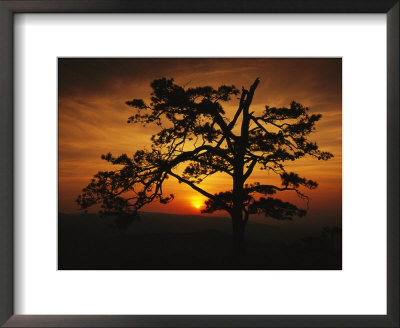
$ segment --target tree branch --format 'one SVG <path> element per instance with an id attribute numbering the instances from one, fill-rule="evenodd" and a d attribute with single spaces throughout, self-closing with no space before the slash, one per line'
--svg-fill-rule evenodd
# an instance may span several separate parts
<path id="1" fill-rule="evenodd" d="M 243 178 L 243 182 L 245 182 L 251 174 L 254 168 L 258 161 L 257 159 L 253 159 L 253 160 L 250 165 L 247 171 L 244 175 Z"/>
<path id="2" fill-rule="evenodd" d="M 219 201 L 217 197 L 213 195 L 202 189 L 196 185 L 192 182 L 187 180 L 176 174 L 170 170 L 167 173 L 174 177 L 179 181 L 186 184 L 196 191 L 200 193 L 206 197 L 220 204 L 224 209 L 230 213 L 231 212 L 230 208 L 223 203 Z"/>
<path id="3" fill-rule="evenodd" d="M 195 190 L 199 192 L 205 196 L 206 197 L 215 200 L 216 198 L 211 194 L 197 186 L 192 182 L 187 180 L 176 174 L 170 170 L 166 172 L 174 177 L 179 181 L 188 185 Z"/>
<path id="4" fill-rule="evenodd" d="M 240 115 L 243 109 L 244 101 L 245 97 L 248 93 L 248 91 L 243 88 L 242 87 L 242 92 L 241 97 L 239 102 L 239 106 L 232 121 L 229 123 L 228 127 L 231 131 L 232 130 L 236 123 L 236 122 Z"/>
<path id="5" fill-rule="evenodd" d="M 191 159 L 200 152 L 204 150 L 210 151 L 212 153 L 219 156 L 227 161 L 232 165 L 233 161 L 221 148 L 216 148 L 210 145 L 203 145 L 191 151 L 184 152 L 180 154 L 172 160 L 166 165 L 168 165 L 172 168 L 178 164 Z"/>

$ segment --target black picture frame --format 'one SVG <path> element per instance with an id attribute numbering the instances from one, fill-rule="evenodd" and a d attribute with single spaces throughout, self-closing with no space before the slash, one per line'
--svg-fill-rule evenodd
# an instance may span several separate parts
<path id="1" fill-rule="evenodd" d="M 0 0 L 0 166 L 0 323 L 7 327 L 399 327 L 399 141 L 399 0 L 216 0 L 189 1 L 185 0 L 40 0 L 20 1 L 16 0 Z M 277 315 L 234 316 L 228 315 L 134 315 L 130 316 L 122 315 L 93 315 L 14 315 L 13 304 L 13 208 L 14 204 L 13 185 L 14 178 L 13 163 L 14 146 L 13 138 L 13 18 L 15 13 L 385 13 L 387 18 L 387 244 L 387 315 L 293 315 L 289 316 Z"/>

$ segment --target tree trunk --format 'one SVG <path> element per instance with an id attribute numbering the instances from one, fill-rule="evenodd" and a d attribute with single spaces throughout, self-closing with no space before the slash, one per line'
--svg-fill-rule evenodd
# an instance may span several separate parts
<path id="1" fill-rule="evenodd" d="M 243 115 L 241 127 L 241 134 L 238 140 L 235 140 L 234 147 L 235 154 L 234 159 L 233 187 L 232 198 L 233 205 L 231 214 L 232 218 L 233 232 L 233 243 L 234 255 L 240 257 L 245 253 L 244 233 L 247 220 L 243 220 L 243 214 L 245 194 L 243 186 L 246 179 L 244 174 L 245 158 L 246 149 L 248 145 L 250 119 L 249 108 L 253 98 L 254 92 L 260 80 L 257 78 L 251 87 L 249 92 L 246 91 L 245 99 L 243 104 L 242 115 Z"/>
<path id="2" fill-rule="evenodd" d="M 245 241 L 244 237 L 245 229 L 245 223 L 242 219 L 242 215 L 241 211 L 237 213 L 233 213 L 232 217 L 233 237 L 233 252 L 235 257 L 240 257 L 244 255 L 245 251 Z"/>

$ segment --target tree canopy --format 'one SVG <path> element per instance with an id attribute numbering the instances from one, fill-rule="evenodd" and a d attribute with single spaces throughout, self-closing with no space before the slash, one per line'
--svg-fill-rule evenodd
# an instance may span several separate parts
<path id="1" fill-rule="evenodd" d="M 333 157 L 331 153 L 320 150 L 317 144 L 308 138 L 315 129 L 315 125 L 322 117 L 318 114 L 310 114 L 309 109 L 293 100 L 288 107 L 266 107 L 259 113 L 250 106 L 259 81 L 258 77 L 248 90 L 243 87 L 240 92 L 234 85 L 222 85 L 216 88 L 210 86 L 194 87 L 179 86 L 171 79 L 162 78 L 152 81 L 151 86 L 152 90 L 150 103 L 140 99 L 134 99 L 126 102 L 135 112 L 126 121 L 131 124 L 156 124 L 160 131 L 152 136 L 150 149 L 137 150 L 132 156 L 125 154 L 115 156 L 110 153 L 102 155 L 102 159 L 115 166 L 114 170 L 98 172 L 78 197 L 77 202 L 83 210 L 100 203 L 102 213 L 134 218 L 142 207 L 154 201 L 166 204 L 175 199 L 173 194 L 164 192 L 163 185 L 168 178 L 176 179 L 192 188 L 207 198 L 203 212 L 210 213 L 221 210 L 229 213 L 238 226 L 244 226 L 251 214 L 261 213 L 268 217 L 280 220 L 289 220 L 296 216 L 300 217 L 306 215 L 306 210 L 276 197 L 279 191 L 294 191 L 300 198 L 308 199 L 302 189 L 313 189 L 318 186 L 317 182 L 300 176 L 294 172 L 287 172 L 286 163 L 308 156 L 324 161 Z M 226 174 L 232 178 L 232 188 L 215 193 L 203 189 L 201 181 L 218 173 Z M 262 181 L 247 183 L 255 168 L 273 173 L 280 176 L 281 185 L 267 184 L 267 174 Z M 236 111 L 232 117 L 227 117 L 223 104 L 237 99 L 238 103 Z"/>

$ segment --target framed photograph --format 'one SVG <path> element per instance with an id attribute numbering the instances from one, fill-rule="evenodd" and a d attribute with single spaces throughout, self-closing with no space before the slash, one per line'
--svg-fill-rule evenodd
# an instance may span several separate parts
<path id="1" fill-rule="evenodd" d="M 0 1 L 1 31 L 1 171 L 0 323 L 5 327 L 90 327 L 200 326 L 323 327 L 399 327 L 398 253 L 399 249 L 399 95 L 399 1 L 314 1 L 190 3 L 178 1 L 89 1 Z"/>
<path id="2" fill-rule="evenodd" d="M 58 58 L 58 160 L 58 270 L 133 270 L 137 269 L 212 270 L 286 270 L 341 270 L 341 206 L 342 192 L 341 137 L 342 62 L 340 58 Z M 310 140 L 313 134 L 322 141 L 324 146 Z M 307 100 L 307 107 L 291 99 Z M 132 90 L 141 96 L 128 98 Z M 103 97 L 104 88 L 109 89 L 107 97 Z M 302 177 L 312 174 L 313 179 Z M 115 80 L 119 86 L 114 90 Z"/>

